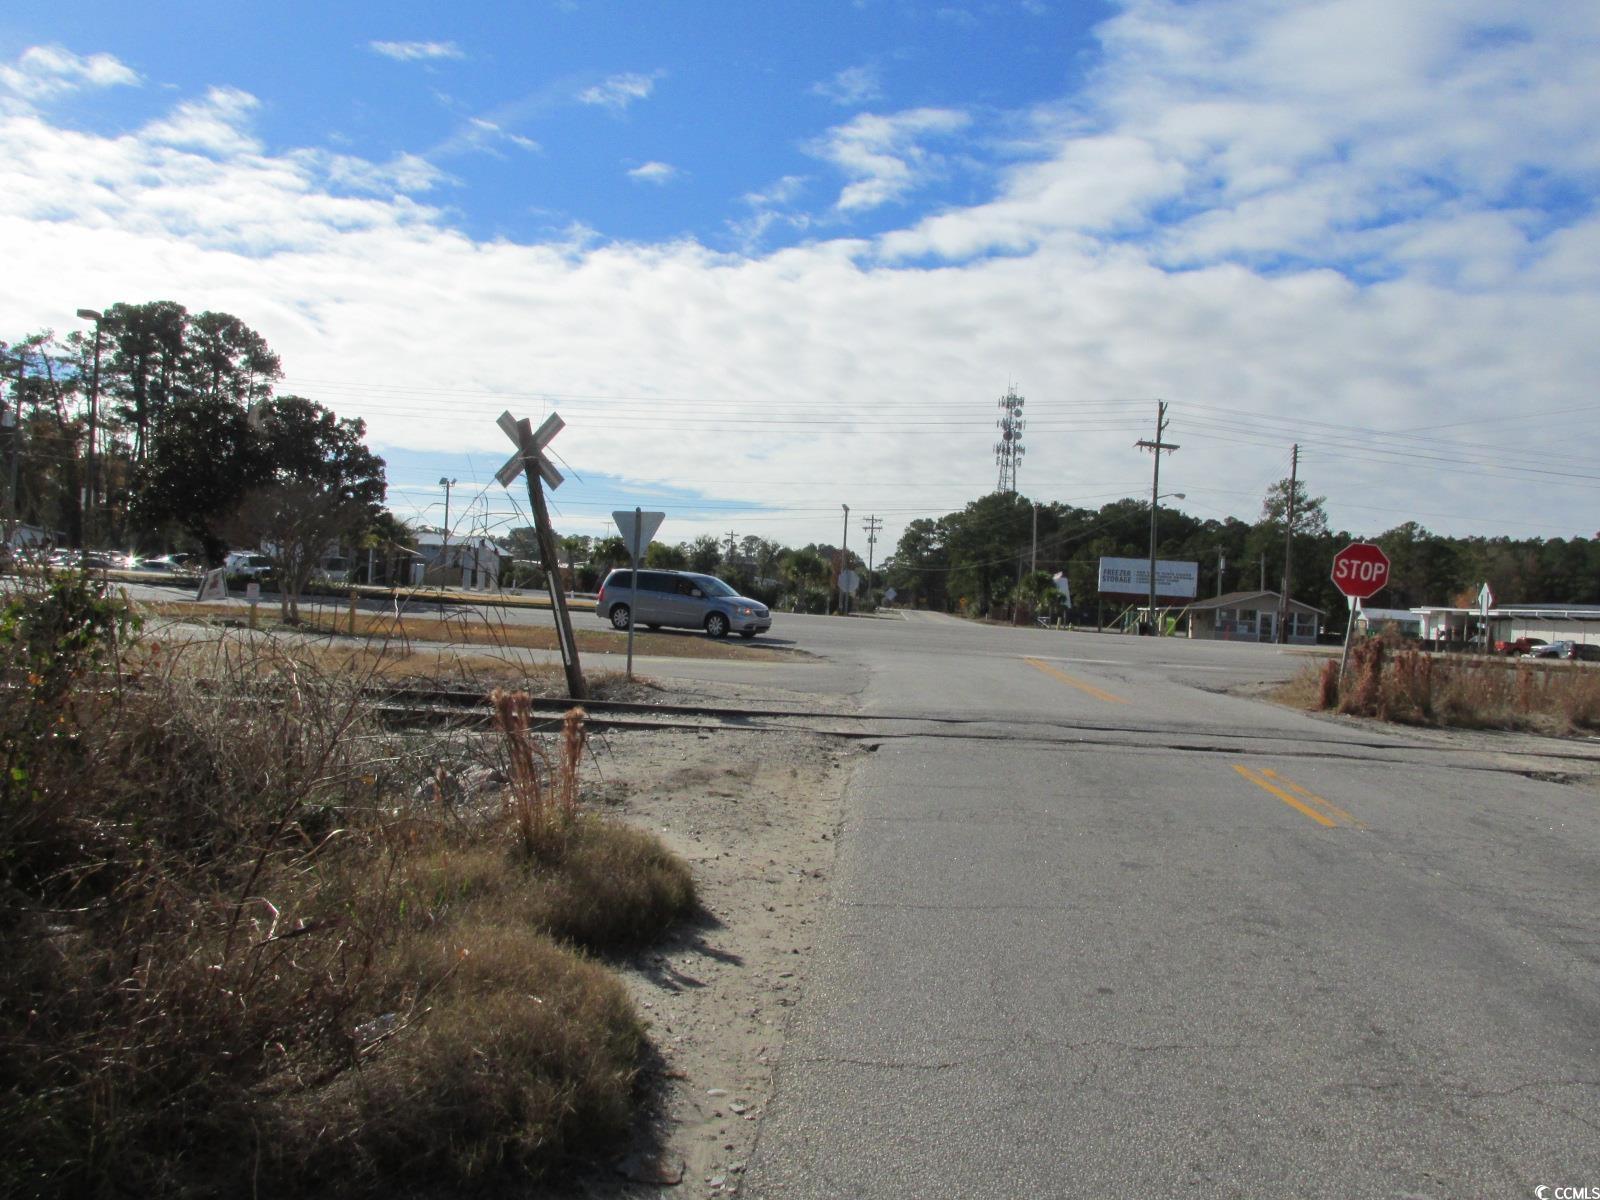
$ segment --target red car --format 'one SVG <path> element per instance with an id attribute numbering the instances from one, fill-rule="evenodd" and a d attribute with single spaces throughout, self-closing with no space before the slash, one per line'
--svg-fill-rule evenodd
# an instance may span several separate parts
<path id="1" fill-rule="evenodd" d="M 1545 639 L 1534 637 L 1524 636 L 1511 640 L 1504 640 L 1496 641 L 1494 647 L 1496 652 L 1513 655 L 1527 654 L 1535 648 L 1546 644 Z"/>

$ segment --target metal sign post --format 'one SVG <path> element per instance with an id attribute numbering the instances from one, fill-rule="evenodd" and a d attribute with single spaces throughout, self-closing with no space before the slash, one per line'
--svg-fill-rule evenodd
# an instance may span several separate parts
<path id="1" fill-rule="evenodd" d="M 632 589 L 630 593 L 626 677 L 631 680 L 632 674 L 634 635 L 640 565 L 644 547 L 648 545 L 664 520 L 666 514 L 658 512 L 646 513 L 637 507 L 630 513 L 623 509 L 613 512 L 613 518 L 630 553 Z"/>
<path id="2" fill-rule="evenodd" d="M 525 474 L 530 503 L 533 509 L 537 539 L 549 589 L 570 697 L 579 700 L 588 698 L 559 569 L 559 558 L 541 484 L 541 479 L 554 489 L 564 481 L 563 476 L 543 455 L 543 449 L 564 426 L 564 421 L 553 412 L 535 432 L 528 419 L 514 419 L 509 412 L 503 412 L 496 422 L 519 449 L 497 472 L 496 481 L 506 488 L 520 474 Z"/>
<path id="3" fill-rule="evenodd" d="M 1359 598 L 1348 594 L 1347 601 L 1349 612 L 1347 623 L 1347 629 L 1340 664 L 1339 678 L 1342 684 L 1346 670 L 1353 627 L 1361 608 L 1361 602 Z"/>

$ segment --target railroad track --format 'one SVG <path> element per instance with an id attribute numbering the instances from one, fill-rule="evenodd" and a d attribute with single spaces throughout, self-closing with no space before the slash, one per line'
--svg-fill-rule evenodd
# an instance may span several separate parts
<path id="1" fill-rule="evenodd" d="M 1528 775 L 1528 768 L 1468 762 L 1482 754 L 1465 746 L 1427 745 L 1382 735 L 1310 737 L 1269 732 L 1238 734 L 1134 724 L 1073 721 L 1047 715 L 847 714 L 822 710 L 774 707 L 734 708 L 720 705 L 591 700 L 578 704 L 566 697 L 530 697 L 532 711 L 548 716 L 533 727 L 555 729 L 568 709 L 583 707 L 588 728 L 597 731 L 678 731 L 740 733 L 803 732 L 866 744 L 871 749 L 894 740 L 932 738 L 1058 746 L 1121 745 L 1130 749 L 1254 756 L 1282 755 L 1287 749 L 1303 757 L 1372 760 L 1374 751 L 1434 757 L 1444 765 L 1509 774 Z M 487 696 L 476 693 L 422 688 L 372 689 L 375 709 L 384 719 L 403 726 L 444 725 L 490 728 L 493 713 Z M 1600 745 L 1593 742 L 1517 750 L 1518 757 L 1593 766 L 1600 763 Z"/>

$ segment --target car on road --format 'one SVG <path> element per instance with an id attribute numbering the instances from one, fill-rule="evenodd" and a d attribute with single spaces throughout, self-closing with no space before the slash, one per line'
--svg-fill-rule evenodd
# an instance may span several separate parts
<path id="1" fill-rule="evenodd" d="M 712 575 L 666 570 L 640 570 L 638 580 L 636 615 L 632 610 L 635 595 L 632 570 L 619 569 L 609 572 L 597 595 L 595 613 L 622 631 L 635 619 L 652 630 L 663 626 L 704 629 L 709 636 L 720 638 L 733 631 L 748 639 L 771 628 L 771 615 L 768 606 L 739 594 L 733 587 Z"/>

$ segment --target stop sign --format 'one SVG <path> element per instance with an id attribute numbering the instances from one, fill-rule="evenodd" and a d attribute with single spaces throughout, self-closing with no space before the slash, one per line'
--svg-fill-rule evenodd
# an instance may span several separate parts
<path id="1" fill-rule="evenodd" d="M 1378 545 L 1367 543 L 1352 543 L 1338 552 L 1333 559 L 1331 575 L 1333 581 L 1343 594 L 1354 599 L 1367 599 L 1387 585 L 1390 569 L 1390 560 Z"/>

